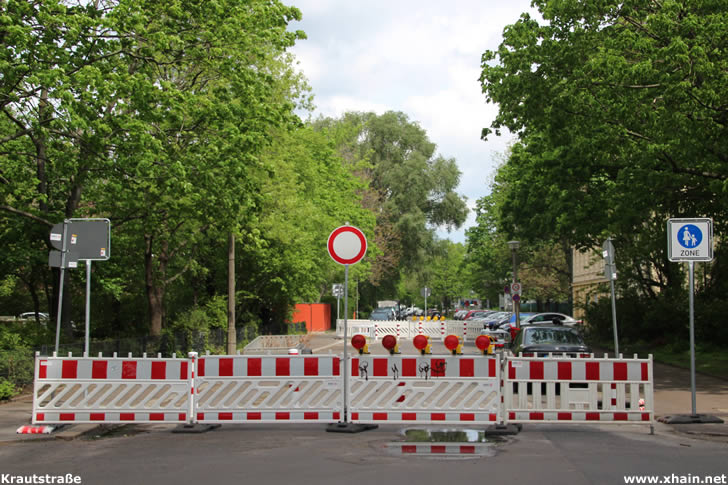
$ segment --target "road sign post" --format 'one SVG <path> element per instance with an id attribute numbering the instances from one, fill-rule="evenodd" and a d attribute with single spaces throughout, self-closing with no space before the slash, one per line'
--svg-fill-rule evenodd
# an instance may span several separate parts
<path id="1" fill-rule="evenodd" d="M 362 231 L 352 226 L 347 225 L 336 228 L 330 235 L 327 242 L 327 247 L 329 254 L 335 262 L 344 265 L 345 269 L 344 294 L 344 346 L 343 394 L 344 407 L 343 418 L 343 423 L 338 423 L 327 428 L 328 431 L 354 432 L 370 429 L 370 427 L 358 425 L 349 422 L 348 415 L 349 404 L 348 387 L 348 374 L 347 370 L 348 360 L 348 281 L 349 265 L 358 263 L 365 256 L 367 248 L 367 241 Z"/>
<path id="2" fill-rule="evenodd" d="M 110 220 L 105 218 L 74 218 L 66 219 L 63 223 L 54 225 L 50 234 L 50 244 L 59 251 L 52 250 L 49 254 L 49 267 L 60 267 L 59 299 L 57 309 L 57 323 L 55 349 L 57 353 L 59 349 L 60 330 L 65 268 L 77 268 L 77 261 L 86 260 L 86 299 L 85 322 L 85 354 L 89 354 L 90 324 L 90 296 L 91 260 L 108 260 L 110 256 Z"/>
<path id="3" fill-rule="evenodd" d="M 427 299 L 431 294 L 431 289 L 426 286 L 421 289 L 421 294 L 424 298 L 424 304 L 425 308 L 424 313 L 424 318 L 427 318 L 428 314 L 428 310 Z"/>
<path id="4" fill-rule="evenodd" d="M 614 345 L 615 358 L 619 358 L 619 352 L 618 335 L 616 313 L 616 300 L 614 282 L 617 276 L 615 258 L 615 250 L 610 236 L 604 243 L 603 248 L 603 256 L 605 260 L 605 276 L 610 280 L 611 301 L 613 325 Z"/>
<path id="5" fill-rule="evenodd" d="M 691 422 L 714 422 L 717 418 L 697 414 L 696 405 L 695 351 L 694 324 L 694 262 L 707 262 L 713 260 L 713 220 L 708 218 L 672 218 L 667 221 L 668 249 L 668 260 L 675 262 L 687 262 L 689 273 L 689 328 L 691 371 Z"/>

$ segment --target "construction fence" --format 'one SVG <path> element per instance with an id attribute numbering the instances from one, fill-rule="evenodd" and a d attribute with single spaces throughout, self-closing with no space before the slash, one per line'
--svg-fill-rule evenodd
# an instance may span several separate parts
<path id="1" fill-rule="evenodd" d="M 567 357 L 516 357 L 501 355 L 459 355 L 375 356 L 364 354 L 344 359 L 337 355 L 190 355 L 186 358 L 140 357 L 36 356 L 32 424 L 161 422 L 184 424 L 207 423 L 398 423 L 471 425 L 539 422 L 615 424 L 629 422 L 654 424 L 654 413 L 652 359 L 629 358 Z"/>

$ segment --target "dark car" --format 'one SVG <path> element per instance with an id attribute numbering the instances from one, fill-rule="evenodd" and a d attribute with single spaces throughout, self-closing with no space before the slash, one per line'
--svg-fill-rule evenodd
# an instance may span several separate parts
<path id="1" fill-rule="evenodd" d="M 532 325 L 522 327 L 513 341 L 511 349 L 515 356 L 521 353 L 525 356 L 546 356 L 550 354 L 577 357 L 591 353 L 590 347 L 586 345 L 581 336 L 574 328 L 557 325 Z"/>

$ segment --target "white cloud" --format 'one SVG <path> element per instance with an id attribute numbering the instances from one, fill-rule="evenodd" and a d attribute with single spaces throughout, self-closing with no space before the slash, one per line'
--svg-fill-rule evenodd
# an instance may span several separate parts
<path id="1" fill-rule="evenodd" d="M 471 0 L 444 2 L 437 0 L 370 0 L 366 2 L 344 2 L 332 0 L 292 0 L 303 13 L 303 21 L 291 27 L 304 30 L 309 37 L 293 49 L 314 91 L 318 115 L 339 116 L 346 111 L 371 111 L 382 113 L 388 110 L 402 111 L 424 128 L 443 156 L 456 158 L 462 174 L 459 191 L 468 197 L 470 205 L 489 192 L 488 181 L 498 162 L 498 153 L 504 153 L 511 137 L 492 138 L 485 142 L 479 139 L 482 128 L 489 126 L 497 112 L 497 106 L 486 104 L 478 82 L 481 55 L 485 50 L 498 48 L 504 26 L 515 22 L 522 12 L 531 11 L 530 0 L 513 0 L 506 2 Z M 445 237 L 458 241 L 464 241 L 463 229 Z M 465 227 L 475 223 L 472 212 Z"/>

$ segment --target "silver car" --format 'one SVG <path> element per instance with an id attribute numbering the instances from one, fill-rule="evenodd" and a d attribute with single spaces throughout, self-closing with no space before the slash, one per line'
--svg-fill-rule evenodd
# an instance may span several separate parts
<path id="1" fill-rule="evenodd" d="M 583 320 L 577 320 L 570 316 L 561 313 L 547 312 L 545 313 L 537 313 L 521 321 L 521 325 L 539 324 L 564 325 L 562 326 L 573 327 L 583 324 Z"/>

